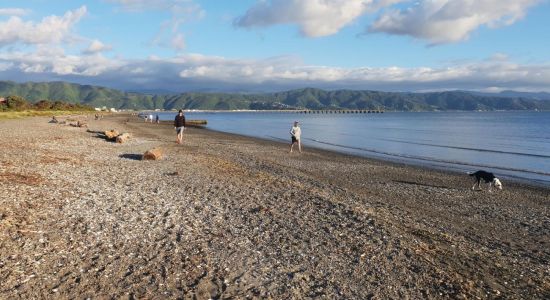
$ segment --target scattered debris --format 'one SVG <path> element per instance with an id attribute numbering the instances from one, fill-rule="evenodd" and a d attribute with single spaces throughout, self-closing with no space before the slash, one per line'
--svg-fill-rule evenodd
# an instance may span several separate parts
<path id="1" fill-rule="evenodd" d="M 106 131 L 105 130 L 104 134 L 108 140 L 115 140 L 116 138 L 119 134 L 119 132 L 113 129 L 112 130 Z"/>
<path id="2" fill-rule="evenodd" d="M 132 136 L 128 133 L 123 133 L 121 134 L 116 137 L 116 143 L 123 143 L 127 142 L 130 138 Z"/>
<path id="3" fill-rule="evenodd" d="M 163 154 L 163 150 L 160 148 L 155 148 L 145 152 L 142 158 L 144 160 L 159 160 L 162 158 Z"/>

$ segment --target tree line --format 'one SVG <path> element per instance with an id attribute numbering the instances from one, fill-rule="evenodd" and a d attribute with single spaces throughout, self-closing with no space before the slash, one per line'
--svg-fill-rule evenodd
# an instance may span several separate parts
<path id="1" fill-rule="evenodd" d="M 0 111 L 22 111 L 27 110 L 50 111 L 90 111 L 95 109 L 90 106 L 82 104 L 76 103 L 68 103 L 63 101 L 59 101 L 41 100 L 35 103 L 31 103 L 22 97 L 15 95 L 11 95 L 6 97 L 0 97 Z"/>

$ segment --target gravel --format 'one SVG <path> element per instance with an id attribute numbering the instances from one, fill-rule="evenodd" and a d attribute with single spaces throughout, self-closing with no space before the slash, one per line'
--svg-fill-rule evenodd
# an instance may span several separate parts
<path id="1" fill-rule="evenodd" d="M 176 144 L 174 127 L 140 122 L 135 116 L 120 115 L 97 120 L 80 116 L 72 116 L 88 123 L 88 129 L 48 123 L 48 118 L 32 118 L 0 122 L 0 288 L 1 298 L 176 298 L 216 299 L 237 298 L 341 298 L 345 299 L 492 298 L 550 299 L 550 189 L 504 181 L 504 190 L 491 193 L 470 190 L 472 183 L 469 176 L 359 158 L 306 148 L 304 154 L 288 153 L 287 145 L 193 128 L 185 131 L 183 146 Z M 111 129 L 130 133 L 132 138 L 124 145 L 108 141 L 96 133 Z M 141 161 L 141 154 L 155 147 L 163 148 L 165 155 L 161 161 Z"/>

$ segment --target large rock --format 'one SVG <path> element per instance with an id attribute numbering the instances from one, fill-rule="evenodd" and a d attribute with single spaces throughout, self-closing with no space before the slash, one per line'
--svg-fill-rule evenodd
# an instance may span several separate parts
<path id="1" fill-rule="evenodd" d="M 163 154 L 163 153 L 162 149 L 158 148 L 154 148 L 145 152 L 142 158 L 144 160 L 158 160 L 162 158 Z"/>
<path id="2" fill-rule="evenodd" d="M 106 131 L 104 132 L 104 136 L 105 135 L 107 139 L 112 140 L 116 139 L 116 138 L 119 134 L 119 132 L 113 129 L 114 130 Z"/>
<path id="3" fill-rule="evenodd" d="M 123 133 L 119 135 L 116 138 L 116 143 L 124 143 L 129 140 L 131 136 L 130 135 L 129 133 Z"/>

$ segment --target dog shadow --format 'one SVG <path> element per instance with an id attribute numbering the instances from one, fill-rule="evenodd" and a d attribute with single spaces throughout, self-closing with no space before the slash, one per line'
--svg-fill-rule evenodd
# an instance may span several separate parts
<path id="1" fill-rule="evenodd" d="M 121 158 L 132 160 L 142 160 L 143 155 L 141 154 L 122 154 L 118 156 Z"/>

